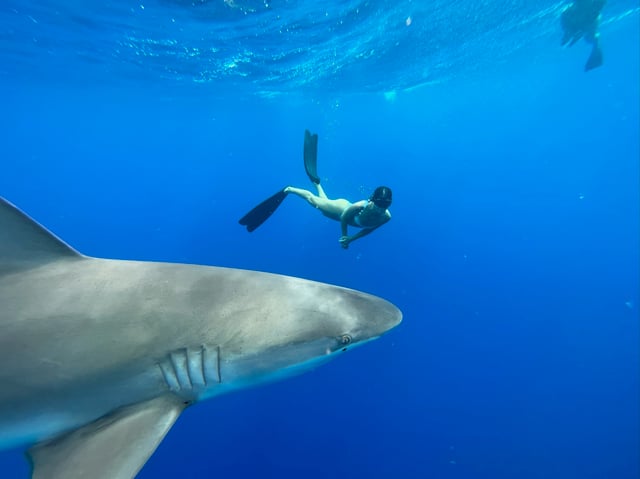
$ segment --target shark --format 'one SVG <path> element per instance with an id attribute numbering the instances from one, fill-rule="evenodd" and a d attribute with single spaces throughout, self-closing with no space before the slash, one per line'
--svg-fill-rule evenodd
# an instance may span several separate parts
<path id="1" fill-rule="evenodd" d="M 571 46 L 577 42 L 580 38 L 584 38 L 586 42 L 592 45 L 592 51 L 584 67 L 585 72 L 603 65 L 603 55 L 600 43 L 600 36 L 599 29 L 601 18 L 601 12 L 607 0 L 574 0 L 573 3 L 564 9 L 561 15 L 561 24 L 563 31 L 563 36 L 561 40 L 561 45 L 567 45 Z"/>
<path id="2" fill-rule="evenodd" d="M 65 478 L 122 479 L 135 477 L 184 410 L 201 401 L 310 370 L 388 332 L 402 321 L 402 312 L 388 301 L 359 291 L 300 278 L 255 271 L 212 266 L 100 258 L 84 256 L 4 198 L 0 197 L 0 449 L 25 447 L 33 479 Z"/>

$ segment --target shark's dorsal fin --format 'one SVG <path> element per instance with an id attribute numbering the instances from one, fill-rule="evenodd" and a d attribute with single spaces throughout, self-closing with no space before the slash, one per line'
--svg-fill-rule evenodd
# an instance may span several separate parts
<path id="1" fill-rule="evenodd" d="M 83 256 L 52 233 L 32 219 L 26 214 L 0 196 L 0 273 L 3 265 L 32 265 L 67 258 L 82 258 Z"/>
<path id="2" fill-rule="evenodd" d="M 131 479 L 137 474 L 157 447 L 185 407 L 183 401 L 174 396 L 163 396 L 148 401 L 124 408 L 53 440 L 35 445 L 27 453 L 32 463 L 32 479 Z"/>

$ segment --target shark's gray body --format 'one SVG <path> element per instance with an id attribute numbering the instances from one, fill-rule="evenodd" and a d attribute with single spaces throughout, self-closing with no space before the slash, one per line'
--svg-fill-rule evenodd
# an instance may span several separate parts
<path id="1" fill-rule="evenodd" d="M 131 478 L 139 471 L 184 408 L 202 399 L 306 370 L 350 348 L 379 336 L 399 323 L 402 314 L 387 301 L 356 291 L 290 277 L 250 271 L 203 266 L 97 259 L 79 254 L 0 197 L 0 449 L 29 444 L 34 478 Z"/>

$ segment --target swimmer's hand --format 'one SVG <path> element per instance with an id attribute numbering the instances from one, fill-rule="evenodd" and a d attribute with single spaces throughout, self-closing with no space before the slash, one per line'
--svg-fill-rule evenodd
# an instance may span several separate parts
<path id="1" fill-rule="evenodd" d="M 344 249 L 348 249 L 349 243 L 351 242 L 351 238 L 348 236 L 341 236 L 339 240 L 339 242 L 342 248 Z"/>

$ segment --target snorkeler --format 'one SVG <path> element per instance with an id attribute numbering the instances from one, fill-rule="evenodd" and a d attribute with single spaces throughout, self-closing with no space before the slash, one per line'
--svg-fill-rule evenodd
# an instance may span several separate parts
<path id="1" fill-rule="evenodd" d="M 304 163 L 306 172 L 311 181 L 317 188 L 317 195 L 308 190 L 287 186 L 261 203 L 240 219 L 239 223 L 247 227 L 248 232 L 252 232 L 271 216 L 289 193 L 299 196 L 307 201 L 314 207 L 320 210 L 322 214 L 341 223 L 341 235 L 339 242 L 343 249 L 347 249 L 350 243 L 369 234 L 382 225 L 390 220 L 391 215 L 388 209 L 392 201 L 392 193 L 389 187 L 381 186 L 376 188 L 369 200 L 363 200 L 353 203 L 345 199 L 329 199 L 320 184 L 320 179 L 317 173 L 317 135 L 305 130 L 304 147 Z M 362 228 L 352 236 L 348 235 L 348 226 Z"/>
<path id="2" fill-rule="evenodd" d="M 600 46 L 598 29 L 600 20 L 600 13 L 607 0 L 575 0 L 572 4 L 564 10 L 561 16 L 561 25 L 564 32 L 561 42 L 563 46 L 568 43 L 570 47 L 581 38 L 584 38 L 586 42 L 592 45 L 592 51 L 585 65 L 585 72 L 603 65 L 603 55 Z"/>

